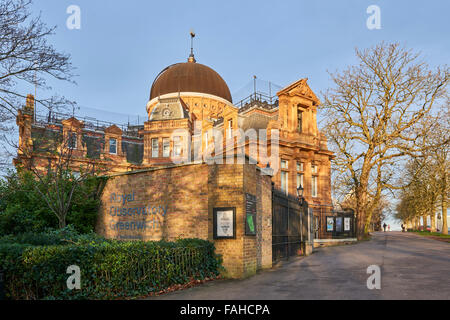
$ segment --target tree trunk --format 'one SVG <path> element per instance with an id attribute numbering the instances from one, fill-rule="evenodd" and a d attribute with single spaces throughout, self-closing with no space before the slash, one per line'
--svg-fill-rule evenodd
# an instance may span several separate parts
<path id="1" fill-rule="evenodd" d="M 407 222 L 407 226 L 406 229 L 408 230 L 409 229 L 413 229 L 413 224 L 412 220 L 408 220 Z"/>
<path id="2" fill-rule="evenodd" d="M 414 223 L 415 225 L 414 230 L 417 230 L 415 231 L 419 230 L 420 221 L 420 217 L 418 216 L 414 218 Z"/>
<path id="3" fill-rule="evenodd" d="M 447 214 L 447 202 L 446 195 L 443 195 L 441 204 L 442 210 L 441 214 L 443 223 L 442 224 L 442 234 L 448 234 Z"/>
<path id="4" fill-rule="evenodd" d="M 356 191 L 356 206 L 357 228 L 357 239 L 362 241 L 365 237 L 366 233 L 366 222 L 367 216 L 366 218 L 367 202 L 367 193 L 364 188 L 365 187 L 359 186 Z"/>
<path id="5" fill-rule="evenodd" d="M 436 218 L 435 220 L 436 216 L 435 213 L 431 213 L 433 214 L 430 214 L 431 227 L 430 228 L 431 232 L 436 232 Z"/>
<path id="6" fill-rule="evenodd" d="M 364 212 L 362 211 L 358 211 L 357 209 L 357 238 L 358 240 L 362 240 L 364 239 L 365 219 Z"/>
<path id="7" fill-rule="evenodd" d="M 59 229 L 62 229 L 66 227 L 66 223 L 65 219 L 61 218 L 59 220 Z"/>
<path id="8" fill-rule="evenodd" d="M 371 223 L 372 217 L 372 212 L 367 213 L 367 211 L 366 210 L 365 222 L 366 220 L 364 228 L 364 234 L 368 234 L 369 233 L 371 228 L 369 227 L 373 224 Z"/>

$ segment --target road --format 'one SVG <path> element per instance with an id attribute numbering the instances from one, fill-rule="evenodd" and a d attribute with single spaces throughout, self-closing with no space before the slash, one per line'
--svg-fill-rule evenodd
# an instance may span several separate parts
<path id="1" fill-rule="evenodd" d="M 255 276 L 242 280 L 221 280 L 209 282 L 200 286 L 151 298 L 149 299 L 181 299 L 206 300 L 210 299 L 225 300 L 246 300 L 335 299 L 450 299 L 450 244 L 407 233 L 393 232 L 385 233 L 375 233 L 370 241 L 364 241 L 357 244 L 316 249 L 318 250 L 310 256 L 299 258 L 280 267 L 260 272 Z M 367 285 L 367 268 L 371 265 L 379 265 L 381 272 L 381 289 L 368 290 Z"/>

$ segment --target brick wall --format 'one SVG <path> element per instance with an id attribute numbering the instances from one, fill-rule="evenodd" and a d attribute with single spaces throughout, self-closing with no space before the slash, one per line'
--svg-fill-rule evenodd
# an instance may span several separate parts
<path id="1" fill-rule="evenodd" d="M 217 253 L 223 255 L 224 275 L 228 277 L 239 278 L 254 274 L 259 268 L 268 268 L 272 266 L 271 237 L 271 176 L 262 176 L 259 169 L 255 165 L 243 164 L 214 165 L 200 164 L 191 164 L 112 175 L 105 186 L 96 231 L 106 237 L 127 240 L 174 240 L 178 238 L 199 238 L 214 241 Z M 236 239 L 213 240 L 213 209 L 220 207 L 236 207 Z M 246 208 L 245 193 L 249 193 L 257 197 L 257 236 L 245 236 L 245 213 Z"/>

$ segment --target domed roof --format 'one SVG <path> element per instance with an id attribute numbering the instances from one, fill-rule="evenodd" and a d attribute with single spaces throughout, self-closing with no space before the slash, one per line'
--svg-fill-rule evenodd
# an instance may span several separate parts
<path id="1" fill-rule="evenodd" d="M 227 84 L 217 72 L 207 66 L 194 62 L 196 60 L 188 62 L 174 64 L 164 69 L 157 77 L 153 83 L 150 94 L 150 99 L 170 93 L 187 92 L 192 92 L 203 93 L 218 96 L 232 103 L 232 98 Z"/>

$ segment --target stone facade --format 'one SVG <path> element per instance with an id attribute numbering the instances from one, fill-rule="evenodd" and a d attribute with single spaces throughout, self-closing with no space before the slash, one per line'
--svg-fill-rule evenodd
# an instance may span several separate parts
<path id="1" fill-rule="evenodd" d="M 97 231 L 107 237 L 128 240 L 138 239 L 147 240 L 194 238 L 214 240 L 218 253 L 223 255 L 227 276 L 244 277 L 272 265 L 272 185 L 293 197 L 303 187 L 303 195 L 311 208 L 331 207 L 331 179 L 330 164 L 333 154 L 328 150 L 326 137 L 317 129 L 317 108 L 320 103 L 305 79 L 298 80 L 278 92 L 276 97 L 264 100 L 256 94 L 238 106 L 233 104 L 227 85 L 214 70 L 196 63 L 192 56 L 187 63 L 169 66 L 155 79 L 146 108 L 148 119 L 142 126 L 120 126 L 100 121 L 84 120 L 49 113 L 48 118 L 35 114 L 34 97 L 29 94 L 26 104 L 18 113 L 19 139 L 18 155 L 14 162 L 17 167 L 35 167 L 42 172 L 51 169 L 57 159 L 54 151 L 71 148 L 70 167 L 73 171 L 80 171 L 84 166 L 93 165 L 110 177 L 104 191 Z M 233 207 L 236 213 L 236 239 L 213 239 L 213 216 L 214 208 Z M 245 236 L 246 194 L 256 196 L 256 236 Z M 236 162 L 237 154 L 242 155 L 243 163 Z M 222 165 L 219 160 L 231 160 Z"/>
<path id="2" fill-rule="evenodd" d="M 105 237 L 126 240 L 175 240 L 181 238 L 198 238 L 214 241 L 217 253 L 222 255 L 225 269 L 224 276 L 239 278 L 254 274 L 257 269 L 272 267 L 272 236 L 271 181 L 270 176 L 262 175 L 260 169 L 254 165 L 247 164 L 221 165 L 209 165 L 201 163 L 168 167 L 114 175 L 110 176 L 104 189 L 96 231 Z M 213 209 L 222 207 L 234 207 L 236 211 L 236 239 L 213 239 Z M 246 193 L 254 195 L 257 200 L 257 236 L 245 236 Z"/>
<path id="3" fill-rule="evenodd" d="M 242 147 L 245 154 L 253 158 L 258 166 L 263 168 L 269 165 L 274 171 L 273 181 L 276 187 L 296 197 L 299 184 L 304 188 L 304 197 L 311 206 L 324 206 L 331 207 L 331 161 L 333 154 L 328 150 L 326 137 L 317 129 L 317 107 L 320 102 L 308 86 L 306 79 L 302 79 L 281 90 L 272 104 L 254 98 L 239 109 L 220 97 L 189 93 L 168 94 L 152 99 L 147 105 L 149 120 L 142 126 L 121 129 L 115 125 L 93 127 L 92 123 L 85 123 L 74 118 L 51 121 L 36 121 L 32 102 L 20 110 L 17 120 L 20 133 L 20 148 L 14 164 L 25 166 L 30 163 L 37 163 L 44 171 L 54 159 L 45 150 L 37 148 L 46 132 L 56 132 L 65 140 L 70 132 L 75 133 L 77 141 L 71 161 L 74 170 L 85 164 L 95 162 L 101 164 L 105 168 L 107 173 L 117 173 L 170 165 L 205 159 L 209 156 L 221 156 L 229 151 L 230 145 L 236 155 Z M 278 131 L 279 139 L 277 145 L 272 146 L 272 130 Z M 245 135 L 252 131 L 256 133 L 255 139 Z M 267 131 L 267 137 L 261 137 L 260 130 Z M 115 144 L 114 152 L 109 148 L 112 140 Z M 217 132 L 221 134 L 222 141 L 214 136 Z M 275 148 L 278 156 L 274 158 Z"/>

